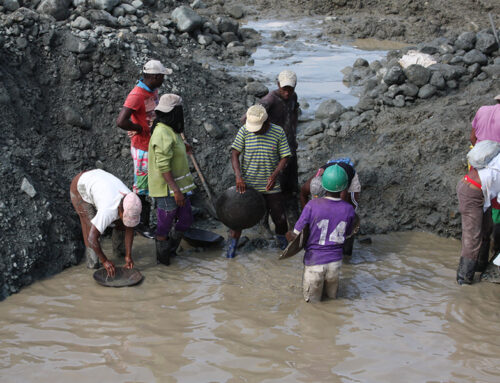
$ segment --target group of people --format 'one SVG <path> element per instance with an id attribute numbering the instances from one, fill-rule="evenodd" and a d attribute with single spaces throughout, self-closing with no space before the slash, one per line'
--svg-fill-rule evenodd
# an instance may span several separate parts
<path id="1" fill-rule="evenodd" d="M 71 186 L 71 200 L 80 218 L 85 245 L 88 267 L 98 267 L 100 261 L 111 277 L 115 275 L 115 265 L 104 255 L 98 239 L 112 223 L 113 256 L 125 256 L 125 268 L 133 268 L 131 249 L 135 230 L 147 237 L 155 239 L 157 261 L 168 266 L 186 230 L 191 226 L 193 219 L 189 195 L 195 186 L 189 167 L 187 155 L 192 149 L 184 137 L 184 120 L 182 98 L 175 94 L 165 94 L 159 97 L 158 89 L 171 71 L 155 59 L 144 64 L 141 79 L 128 95 L 117 119 L 117 126 L 126 131 L 131 139 L 131 151 L 134 167 L 134 181 L 132 192 L 114 175 L 99 169 L 82 172 L 73 179 Z M 337 158 L 326 162 L 299 190 L 297 155 L 297 126 L 299 114 L 299 105 L 295 91 L 297 80 L 296 73 L 286 69 L 277 76 L 277 88 L 247 110 L 231 147 L 231 162 L 234 172 L 237 192 L 244 193 L 249 186 L 263 195 L 268 213 L 274 222 L 277 244 L 284 250 L 290 241 L 308 225 L 310 234 L 305 248 L 303 289 L 305 301 L 319 301 L 324 294 L 332 298 L 336 296 L 342 256 L 352 254 L 352 233 L 359 220 L 355 212 L 361 188 L 353 163 L 350 158 Z M 241 231 L 231 230 L 225 251 L 226 258 L 235 258 Z M 148 196 L 156 203 L 157 225 L 155 234 L 150 227 L 149 219 L 151 208 Z M 303 212 L 298 216 L 298 194 Z M 296 226 L 289 232 L 289 223 Z"/>

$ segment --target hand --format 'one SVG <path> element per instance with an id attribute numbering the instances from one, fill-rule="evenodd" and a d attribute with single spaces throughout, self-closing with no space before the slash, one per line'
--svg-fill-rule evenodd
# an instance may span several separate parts
<path id="1" fill-rule="evenodd" d="M 245 193 L 246 188 L 246 184 L 245 183 L 241 177 L 236 177 L 236 187 L 237 191 L 241 194 Z"/>
<path id="2" fill-rule="evenodd" d="M 136 131 L 127 131 L 127 134 L 129 138 L 131 138 L 140 133 Z"/>
<path id="3" fill-rule="evenodd" d="M 275 185 L 276 181 L 277 175 L 273 174 L 268 178 L 266 187 L 266 191 L 269 191 L 273 189 Z"/>
<path id="4" fill-rule="evenodd" d="M 125 264 L 124 268 L 127 269 L 132 269 L 134 267 L 134 263 L 131 257 L 132 256 L 125 256 Z"/>
<path id="5" fill-rule="evenodd" d="M 189 143 L 185 142 L 183 143 L 185 143 L 186 153 L 189 155 L 193 154 L 193 149 L 191 145 Z"/>
<path id="6" fill-rule="evenodd" d="M 107 260 L 103 262 L 103 265 L 107 272 L 107 276 L 113 278 L 115 277 L 115 267 L 113 263 L 111 261 Z"/>
<path id="7" fill-rule="evenodd" d="M 179 189 L 178 191 L 174 191 L 174 198 L 177 205 L 177 206 L 182 207 L 185 205 L 185 199 L 183 194 Z"/>

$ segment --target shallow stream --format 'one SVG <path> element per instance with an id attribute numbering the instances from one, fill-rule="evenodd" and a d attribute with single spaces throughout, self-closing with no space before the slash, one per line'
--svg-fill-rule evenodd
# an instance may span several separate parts
<path id="1" fill-rule="evenodd" d="M 44 281 L 37 282 L 0 303 L 0 374 L 2 383 L 21 382 L 234 382 L 498 382 L 500 378 L 499 306 L 500 285 L 483 282 L 460 288 L 454 280 L 460 242 L 423 233 L 411 232 L 372 237 L 372 245 L 355 244 L 354 255 L 344 261 L 338 300 L 313 305 L 303 302 L 301 294 L 301 254 L 286 260 L 278 261 L 278 251 L 272 249 L 240 254 L 232 261 L 221 257 L 221 250 L 200 252 L 184 250 L 170 267 L 155 264 L 153 241 L 135 238 L 134 260 L 146 279 L 139 286 L 119 289 L 101 287 L 92 280 L 92 272 L 82 264 Z"/>

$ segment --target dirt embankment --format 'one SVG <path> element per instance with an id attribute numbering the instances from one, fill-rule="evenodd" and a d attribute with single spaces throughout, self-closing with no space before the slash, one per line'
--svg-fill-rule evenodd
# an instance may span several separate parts
<path id="1" fill-rule="evenodd" d="M 500 14 L 488 1 L 463 2 L 383 1 L 258 1 L 252 2 L 196 1 L 191 4 L 200 20 L 191 14 L 195 27 L 186 31 L 172 16 L 173 10 L 190 3 L 176 0 L 120 1 L 112 0 L 32 1 L 4 0 L 0 10 L 0 119 L 5 123 L 0 144 L 0 173 L 3 181 L 0 188 L 0 300 L 37 278 L 52 274 L 80 261 L 83 253 L 78 220 L 69 202 L 68 187 L 72 177 L 83 169 L 102 167 L 130 184 L 132 171 L 128 137 L 115 126 L 115 119 L 127 94 L 139 76 L 141 64 L 155 57 L 174 69 L 160 92 L 178 92 L 186 102 L 187 136 L 196 139 L 195 150 L 208 181 L 216 191 L 221 191 L 233 182 L 227 151 L 243 111 L 256 99 L 248 90 L 249 79 L 232 78 L 223 72 L 198 64 L 198 58 L 209 56 L 219 60 L 244 61 L 259 39 L 253 31 L 239 28 L 237 21 L 244 13 L 250 17 L 271 15 L 300 17 L 305 11 L 331 17 L 325 33 L 346 38 L 367 37 L 387 38 L 415 43 L 443 35 L 454 39 L 464 30 L 488 28 L 487 10 Z M 356 160 L 364 189 L 362 201 L 365 233 L 416 228 L 456 235 L 459 229 L 453 186 L 463 169 L 470 120 L 479 105 L 490 103 L 492 94 L 500 92 L 498 81 L 490 78 L 475 81 L 469 78 L 451 91 L 436 95 L 428 100 L 404 101 L 401 108 L 383 104 L 357 127 L 327 137 L 303 158 L 302 178 L 334 153 L 351 154 Z"/>

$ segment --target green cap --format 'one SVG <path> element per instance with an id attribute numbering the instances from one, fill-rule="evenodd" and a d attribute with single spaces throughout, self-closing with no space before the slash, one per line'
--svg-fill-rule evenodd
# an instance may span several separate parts
<path id="1" fill-rule="evenodd" d="M 342 191 L 347 188 L 348 182 L 348 177 L 345 171 L 342 167 L 336 164 L 327 168 L 324 172 L 322 176 L 322 185 L 324 189 L 330 192 L 338 192 Z"/>

